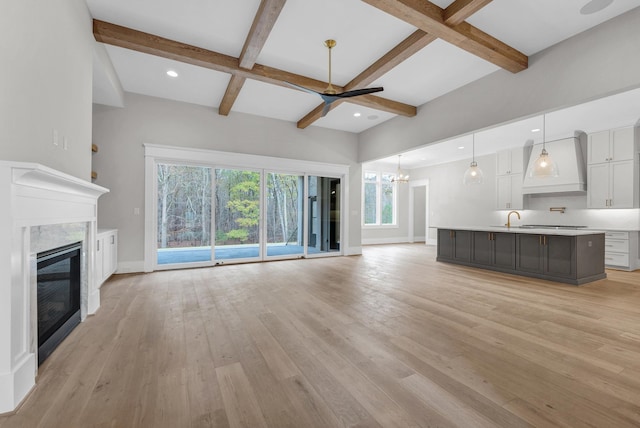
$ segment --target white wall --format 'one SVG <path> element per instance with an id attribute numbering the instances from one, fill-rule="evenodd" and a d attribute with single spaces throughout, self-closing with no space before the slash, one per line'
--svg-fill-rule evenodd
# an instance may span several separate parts
<path id="1" fill-rule="evenodd" d="M 86 180 L 90 180 L 91 162 L 92 76 L 93 35 L 90 16 L 84 0 L 48 1 L 24 0 L 3 0 L 0 9 L 0 51 L 2 55 L 2 65 L 0 69 L 0 160 L 36 162 Z M 58 129 L 59 143 L 57 147 L 53 145 L 53 129 Z M 63 143 L 66 136 L 68 148 L 64 151 Z"/>
<path id="2" fill-rule="evenodd" d="M 379 159 L 404 151 L 499 124 L 544 112 L 579 104 L 640 86 L 640 7 L 529 57 L 529 69 L 516 74 L 500 70 L 419 107 L 417 116 L 412 118 L 398 116 L 360 134 L 359 139 L 359 160 L 363 162 Z"/>
<path id="3" fill-rule="evenodd" d="M 471 185 L 467 186 L 463 184 L 463 176 L 470 163 L 471 159 L 411 170 L 411 176 L 412 180 L 429 179 L 429 228 L 464 226 L 483 226 L 500 224 L 496 218 L 496 155 L 491 155 L 476 157 L 476 161 L 484 174 L 484 183 L 479 185 Z M 431 230 L 428 238 L 435 239 Z"/>
<path id="4" fill-rule="evenodd" d="M 427 204 L 426 195 L 426 186 L 415 186 L 417 187 L 412 187 L 410 191 L 413 192 L 413 231 L 414 241 L 423 241 L 426 237 L 426 202 Z"/>
<path id="5" fill-rule="evenodd" d="M 126 93 L 124 109 L 94 104 L 93 129 L 93 139 L 100 149 L 93 157 L 94 170 L 98 173 L 97 183 L 112 190 L 100 199 L 98 220 L 100 227 L 111 227 L 119 229 L 119 271 L 142 269 L 144 246 L 144 158 L 143 143 L 148 143 L 289 158 L 350 165 L 349 202 L 350 206 L 349 221 L 351 225 L 347 253 L 359 251 L 361 242 L 360 219 L 361 166 L 357 162 L 357 135 L 315 127 L 300 130 L 292 123 L 238 113 L 220 117 L 215 109 L 185 103 Z M 134 208 L 140 208 L 140 215 L 134 215 Z"/>

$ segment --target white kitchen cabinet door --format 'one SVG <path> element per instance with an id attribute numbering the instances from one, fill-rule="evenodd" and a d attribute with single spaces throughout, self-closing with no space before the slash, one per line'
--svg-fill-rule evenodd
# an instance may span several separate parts
<path id="1" fill-rule="evenodd" d="M 117 269 L 117 230 L 108 229 L 110 230 L 104 230 L 98 233 L 96 253 L 96 277 L 98 285 L 100 285 L 106 281 Z"/>
<path id="2" fill-rule="evenodd" d="M 497 167 L 496 171 L 496 175 L 520 174 L 524 171 L 523 152 L 523 148 L 516 148 L 509 150 L 503 150 L 496 153 L 496 163 Z"/>
<path id="3" fill-rule="evenodd" d="M 608 162 L 610 155 L 610 133 L 608 130 L 591 134 L 588 137 L 588 164 L 594 164 Z"/>
<path id="4" fill-rule="evenodd" d="M 622 128 L 611 131 L 610 161 L 634 160 L 634 130 L 633 126 L 628 128 Z"/>
<path id="5" fill-rule="evenodd" d="M 523 147 L 519 147 L 511 150 L 511 174 L 524 174 L 524 160 Z"/>
<path id="6" fill-rule="evenodd" d="M 96 241 L 95 266 L 95 276 L 98 286 L 103 282 L 104 270 L 104 243 L 105 239 L 103 235 L 99 235 Z"/>
<path id="7" fill-rule="evenodd" d="M 634 159 L 634 149 L 635 145 L 634 138 L 634 127 L 628 127 L 595 133 L 588 135 L 588 164 L 617 161 L 630 160 Z"/>
<path id="8" fill-rule="evenodd" d="M 511 176 L 507 175 L 497 176 L 497 209 L 502 210 L 510 208 L 511 198 Z"/>
<path id="9" fill-rule="evenodd" d="M 509 150 L 503 150 L 496 153 L 496 162 L 497 167 L 496 171 L 496 175 L 507 175 L 511 168 L 511 154 Z"/>
<path id="10" fill-rule="evenodd" d="M 609 177 L 609 163 L 599 163 L 588 166 L 588 180 L 587 184 L 588 188 L 587 199 L 587 204 L 588 208 L 608 208 L 610 182 Z"/>
<path id="11" fill-rule="evenodd" d="M 510 209 L 523 209 L 524 205 L 522 188 L 523 182 L 523 178 L 522 174 L 511 174 L 511 202 Z"/>
<path id="12" fill-rule="evenodd" d="M 632 160 L 627 161 L 615 162 L 610 163 L 610 200 L 609 207 L 614 208 L 633 208 L 634 204 L 634 192 L 633 173 L 634 165 Z"/>
<path id="13" fill-rule="evenodd" d="M 510 209 L 523 209 L 522 178 L 522 174 L 514 174 L 510 175 L 498 176 L 496 180 L 497 196 L 497 209 L 501 210 Z"/>
<path id="14" fill-rule="evenodd" d="M 634 208 L 634 165 L 632 160 L 627 161 L 588 165 L 588 185 L 587 204 L 588 208 Z"/>

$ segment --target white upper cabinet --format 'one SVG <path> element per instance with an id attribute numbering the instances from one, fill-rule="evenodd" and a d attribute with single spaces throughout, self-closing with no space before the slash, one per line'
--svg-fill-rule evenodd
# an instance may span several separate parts
<path id="1" fill-rule="evenodd" d="M 591 164 L 629 160 L 634 160 L 634 127 L 628 127 L 619 129 L 603 131 L 588 135 L 588 163 Z"/>
<path id="2" fill-rule="evenodd" d="M 635 158 L 636 152 L 633 127 L 624 128 L 599 132 L 589 135 L 588 142 L 588 181 L 587 208 L 633 208 L 638 206 L 638 167 Z"/>
<path id="3" fill-rule="evenodd" d="M 496 153 L 497 163 L 496 178 L 497 200 L 497 209 L 501 210 L 510 209 L 523 209 L 523 195 L 522 191 L 523 171 L 523 148 L 518 148 L 514 149 L 500 151 Z"/>
<path id="4" fill-rule="evenodd" d="M 523 174 L 523 148 L 516 148 L 509 150 L 504 150 L 497 152 L 497 166 L 496 175 Z"/>

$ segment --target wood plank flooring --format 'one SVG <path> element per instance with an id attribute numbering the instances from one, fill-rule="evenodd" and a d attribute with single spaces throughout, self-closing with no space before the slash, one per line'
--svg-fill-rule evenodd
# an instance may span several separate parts
<path id="1" fill-rule="evenodd" d="M 435 248 L 416 244 L 365 247 L 363 256 L 299 260 L 115 276 L 102 287 L 102 308 L 80 325 L 40 368 L 37 386 L 15 414 L 0 416 L 0 428 L 51 427 L 305 427 L 640 427 L 640 274 L 609 270 L 607 279 L 578 287 L 435 262 Z"/>

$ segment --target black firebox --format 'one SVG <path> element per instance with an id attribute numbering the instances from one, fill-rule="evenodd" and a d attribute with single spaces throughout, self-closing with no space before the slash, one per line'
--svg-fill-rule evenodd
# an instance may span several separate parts
<path id="1" fill-rule="evenodd" d="M 53 351 L 75 327 L 79 324 L 81 319 L 80 308 L 81 260 L 81 244 L 80 242 L 39 253 L 37 257 L 37 285 L 38 365 L 42 364 Z"/>

